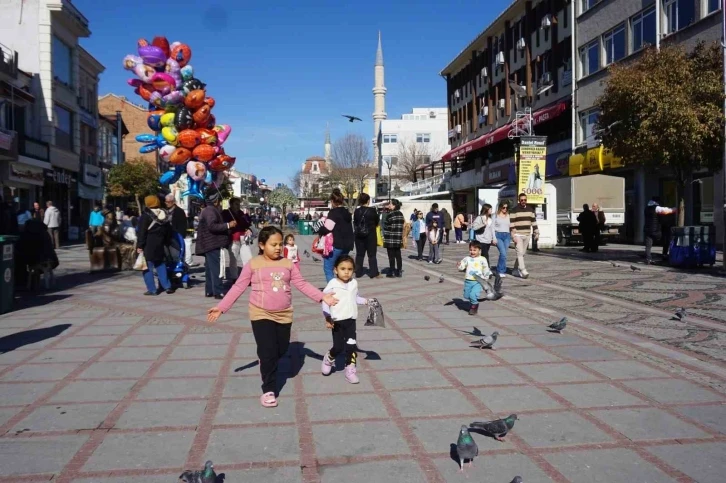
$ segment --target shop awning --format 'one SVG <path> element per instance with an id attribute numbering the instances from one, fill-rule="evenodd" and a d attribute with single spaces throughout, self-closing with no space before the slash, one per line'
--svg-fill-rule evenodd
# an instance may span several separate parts
<path id="1" fill-rule="evenodd" d="M 477 150 L 503 140 L 507 138 L 513 123 L 508 124 L 453 149 L 442 156 L 442 160 L 447 161 L 475 150 Z M 567 108 L 567 102 L 560 102 L 552 106 L 538 110 L 532 116 L 532 126 L 548 121 L 562 114 Z"/>
<path id="2" fill-rule="evenodd" d="M 83 199 L 92 200 L 103 200 L 103 187 L 92 187 L 84 184 L 78 181 L 78 196 Z"/>

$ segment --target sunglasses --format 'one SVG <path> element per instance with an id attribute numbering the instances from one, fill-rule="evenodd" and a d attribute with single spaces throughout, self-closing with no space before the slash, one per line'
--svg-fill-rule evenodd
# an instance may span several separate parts
<path id="1" fill-rule="evenodd" d="M 525 202 L 528 200 L 525 198 L 521 199 L 519 199 L 519 201 L 520 203 Z"/>

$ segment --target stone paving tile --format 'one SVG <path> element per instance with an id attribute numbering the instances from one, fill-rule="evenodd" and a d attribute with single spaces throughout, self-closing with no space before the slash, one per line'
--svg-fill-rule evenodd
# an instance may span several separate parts
<path id="1" fill-rule="evenodd" d="M 620 361 L 610 361 L 584 362 L 583 364 L 611 379 L 616 380 L 635 379 L 639 378 L 660 377 L 670 377 L 667 373 L 662 372 L 644 364 L 633 360 L 624 360 Z"/>
<path id="2" fill-rule="evenodd" d="M 139 399 L 167 399 L 197 397 L 206 398 L 212 390 L 216 379 L 213 377 L 197 377 L 185 379 L 151 379 L 141 390 L 137 397 Z"/>
<path id="3" fill-rule="evenodd" d="M 674 439 L 685 438 L 697 438 L 708 437 L 708 434 L 692 425 L 681 420 L 659 409 L 653 408 L 635 408 L 631 409 L 591 410 L 591 414 L 632 440 Z"/>
<path id="4" fill-rule="evenodd" d="M 116 326 L 107 325 L 105 326 L 93 326 L 87 327 L 78 332 L 78 335 L 84 336 L 103 335 L 117 335 L 122 334 L 128 330 L 127 326 L 118 325 Z"/>
<path id="5" fill-rule="evenodd" d="M 0 364 L 9 365 L 19 363 L 39 352 L 35 350 L 16 350 L 18 349 L 0 354 Z"/>
<path id="6" fill-rule="evenodd" d="M 371 364 L 375 363 L 376 370 L 400 369 L 426 368 L 430 368 L 431 364 L 423 357 L 419 354 L 412 353 L 410 354 L 388 354 L 381 356 L 381 360 L 377 361 L 370 361 Z"/>
<path id="7" fill-rule="evenodd" d="M 101 444 L 93 453 L 83 467 L 82 471 L 96 471 L 120 469 L 150 469 L 182 466 L 191 447 L 194 437 L 194 431 L 173 431 L 175 432 L 141 433 L 110 433 L 105 436 Z"/>
<path id="8" fill-rule="evenodd" d="M 237 483 L 257 483 L 265 481 L 280 483 L 303 483 L 301 471 L 299 467 L 278 467 L 276 468 L 252 469 L 243 470 L 225 471 L 225 481 Z M 168 478 L 165 483 L 168 483 Z"/>
<path id="9" fill-rule="evenodd" d="M 118 429 L 133 429 L 157 427 L 184 426 L 193 426 L 197 425 L 205 409 L 207 402 L 203 400 L 199 401 L 174 401 L 152 402 L 134 402 L 128 406 L 114 426 Z"/>
<path id="10" fill-rule="evenodd" d="M 585 408 L 590 407 L 624 406 L 635 405 L 648 405 L 648 402 L 644 400 L 631 395 L 607 383 L 592 383 L 590 384 L 564 385 L 551 385 L 547 387 L 577 407 Z"/>
<path id="11" fill-rule="evenodd" d="M 120 346 L 131 346 L 135 347 L 140 346 L 165 346 L 171 343 L 176 338 L 176 334 L 172 333 L 170 334 L 166 333 L 164 334 L 150 334 L 152 335 L 142 334 L 130 335 L 123 340 L 120 344 Z"/>
<path id="12" fill-rule="evenodd" d="M 204 333 L 202 334 L 188 334 L 183 337 L 180 343 L 183 346 L 192 345 L 196 346 L 209 345 L 222 345 L 227 344 L 231 341 L 232 334 L 228 333 Z"/>
<path id="13" fill-rule="evenodd" d="M 598 377 L 570 363 L 565 363 L 561 364 L 531 365 L 521 365 L 516 368 L 523 372 L 528 376 L 540 383 L 576 382 L 593 381 L 598 380 Z"/>
<path id="14" fill-rule="evenodd" d="M 427 317 L 423 317 L 415 319 L 398 319 L 392 318 L 395 322 L 396 326 L 401 329 L 426 329 L 430 328 L 432 329 L 441 327 L 441 324 Z"/>
<path id="15" fill-rule="evenodd" d="M 313 425 L 313 439 L 318 457 L 352 457 L 386 455 L 410 454 L 410 450 L 403 438 L 396 425 L 389 422 L 368 422 L 360 423 L 353 422 L 348 423 Z M 290 428 L 284 428 L 287 429 L 286 437 L 290 438 Z"/>
<path id="16" fill-rule="evenodd" d="M 460 350 L 468 347 L 470 343 L 460 338 L 446 338 L 444 339 L 425 339 L 417 340 L 416 343 L 427 352 L 440 351 Z"/>
<path id="17" fill-rule="evenodd" d="M 539 345 L 546 346 L 577 345 L 586 345 L 592 343 L 586 339 L 576 336 L 565 334 L 544 333 L 546 334 L 533 334 L 528 336 L 527 339 L 534 342 Z"/>
<path id="18" fill-rule="evenodd" d="M 588 346 L 576 346 L 554 347 L 551 350 L 564 358 L 576 361 L 612 360 L 626 358 L 627 356 L 604 348 L 599 346 L 590 345 Z"/>
<path id="19" fill-rule="evenodd" d="M 515 424 L 513 431 L 528 444 L 534 447 L 554 447 L 592 443 L 600 443 L 613 441 L 609 435 L 597 428 L 594 424 L 571 412 L 558 412 L 556 413 L 542 413 L 522 416 Z M 501 416 L 506 415 L 502 412 Z"/>
<path id="20" fill-rule="evenodd" d="M 382 372 L 377 374 L 377 376 L 388 390 L 403 389 L 413 389 L 423 387 L 429 388 L 438 387 L 448 387 L 452 384 L 437 371 L 432 369 L 416 369 L 414 370 L 405 370 Z"/>
<path id="21" fill-rule="evenodd" d="M 219 360 L 198 360 L 196 361 L 167 361 L 161 365 L 155 375 L 155 377 L 195 376 L 214 376 L 218 375 L 220 369 L 223 361 Z"/>
<path id="22" fill-rule="evenodd" d="M 426 481 L 426 476 L 419 466 L 415 461 L 407 460 L 394 460 L 392 461 L 359 463 L 340 466 L 323 467 L 319 469 L 322 483 L 335 483 L 343 481 L 350 483 L 367 483 L 371 482 L 382 483 L 417 483 Z"/>
<path id="23" fill-rule="evenodd" d="M 11 418 L 20 411 L 21 411 L 21 408 L 7 408 L 3 409 L 0 409 L 0 425 L 4 424 Z"/>
<path id="24" fill-rule="evenodd" d="M 99 359 L 101 361 L 131 361 L 148 360 L 153 361 L 157 359 L 165 349 L 164 347 L 115 347 Z"/>
<path id="25" fill-rule="evenodd" d="M 513 333 L 521 335 L 539 335 L 548 334 L 547 330 L 545 325 L 538 324 L 536 325 L 518 325 L 508 326 L 507 330 Z"/>
<path id="26" fill-rule="evenodd" d="M 58 472 L 67 464 L 88 438 L 88 434 L 80 435 L 47 436 L 32 438 L 16 438 L 12 439 L 4 438 L 0 439 L 0 466 L 4 477 L 23 474 L 51 473 Z"/>
<path id="27" fill-rule="evenodd" d="M 449 329 L 441 328 L 435 328 L 431 329 L 404 329 L 403 332 L 407 335 L 415 340 L 426 339 L 436 339 L 447 338 L 452 337 L 453 333 Z"/>
<path id="28" fill-rule="evenodd" d="M 138 361 L 134 362 L 96 362 L 92 364 L 77 377 L 83 379 L 87 378 L 92 379 L 119 378 L 138 378 L 148 371 L 154 361 Z"/>
<path id="29" fill-rule="evenodd" d="M 149 336 L 154 335 L 166 335 L 177 334 L 183 330 L 183 325 L 175 324 L 161 324 L 157 325 L 146 325 L 136 328 L 133 332 L 133 336 L 141 335 L 145 335 Z"/>
<path id="30" fill-rule="evenodd" d="M 222 401 L 214 420 L 214 424 L 249 424 L 272 423 L 294 423 L 296 414 L 295 410 L 296 402 L 293 398 L 285 398 L 276 408 L 263 408 L 255 399 L 226 399 Z"/>
<path id="31" fill-rule="evenodd" d="M 498 356 L 508 363 L 513 364 L 535 363 L 542 362 L 563 362 L 560 358 L 549 353 L 542 349 L 536 348 L 525 348 L 521 349 L 509 349 L 496 352 Z"/>
<path id="32" fill-rule="evenodd" d="M 726 396 L 721 396 L 691 382 L 679 380 L 651 380 L 647 381 L 627 381 L 623 384 L 661 403 L 709 402 L 726 401 Z"/>
<path id="33" fill-rule="evenodd" d="M 299 443 L 297 429 L 293 426 L 268 426 L 266 427 L 257 427 L 230 429 L 216 429 L 212 431 L 205 457 L 212 460 L 217 465 L 253 462 L 299 461 Z M 345 436 L 351 440 L 359 438 L 350 438 L 350 433 Z"/>
<path id="34" fill-rule="evenodd" d="M 4 406 L 17 405 L 23 405 L 30 404 L 34 401 L 48 392 L 55 386 L 55 383 L 49 382 L 47 383 L 0 384 L 0 405 Z"/>
<path id="35" fill-rule="evenodd" d="M 364 392 L 369 392 L 374 391 L 369 378 L 364 376 L 365 372 L 359 369 L 359 376 L 360 380 L 359 384 L 349 384 L 344 379 L 342 373 L 338 372 L 326 377 L 319 374 L 305 374 L 301 376 L 305 394 L 351 393 Z M 409 374 L 419 371 L 408 371 Z M 394 372 L 381 374 L 396 374 Z M 258 387 L 260 381 L 256 380 Z"/>
<path id="36" fill-rule="evenodd" d="M 12 370 L 3 376 L 0 380 L 5 381 L 23 381 L 27 382 L 38 381 L 51 381 L 63 379 L 78 367 L 81 363 L 56 363 L 53 364 L 23 365 Z"/>
<path id="37" fill-rule="evenodd" d="M 726 451 L 726 443 L 720 442 L 695 444 L 684 445 L 680 444 L 651 447 L 646 450 L 672 466 L 692 478 L 699 483 L 722 483 L 726 472 L 726 459 L 724 455 Z"/>
<path id="38" fill-rule="evenodd" d="M 430 355 L 438 362 L 445 367 L 464 366 L 486 366 L 499 364 L 498 362 L 484 351 L 470 348 L 465 350 L 438 352 L 431 352 Z"/>
<path id="39" fill-rule="evenodd" d="M 390 393 L 394 403 L 404 417 L 439 416 L 443 416 L 453 414 L 476 414 L 476 409 L 459 391 L 452 389 L 433 389 L 422 391 L 399 391 Z"/>
<path id="40" fill-rule="evenodd" d="M 726 435 L 726 405 L 700 406 L 686 406 L 675 408 L 679 413 L 704 425 L 715 431 L 719 432 Z"/>
<path id="41" fill-rule="evenodd" d="M 97 335 L 95 336 L 74 336 L 58 343 L 55 347 L 57 349 L 73 348 L 96 347 L 105 347 L 113 342 L 118 336 L 112 335 Z"/>
<path id="42" fill-rule="evenodd" d="M 51 398 L 49 402 L 80 402 L 103 401 L 120 401 L 128 394 L 137 381 L 135 380 L 110 380 L 106 381 L 78 381 L 72 382 L 67 385 Z"/>
<path id="43" fill-rule="evenodd" d="M 473 367 L 471 368 L 451 368 L 447 370 L 458 379 L 464 386 L 492 385 L 511 384 L 522 384 L 526 382 L 513 371 L 505 367 Z"/>
<path id="44" fill-rule="evenodd" d="M 95 356 L 102 348 L 87 348 L 85 349 L 50 349 L 42 351 L 38 356 L 30 360 L 31 363 L 53 363 L 76 362 L 85 362 Z"/>
<path id="45" fill-rule="evenodd" d="M 448 418 L 444 419 L 411 419 L 408 422 L 417 438 L 421 441 L 426 451 L 432 453 L 440 453 L 449 451 L 452 444 L 456 443 L 461 425 L 471 423 L 467 420 L 463 421 L 459 418 Z M 480 454 L 485 451 L 507 449 L 513 449 L 514 447 L 510 441 L 500 442 L 491 437 L 486 436 L 476 433 L 472 433 L 472 436 L 475 440 L 479 449 Z"/>
<path id="46" fill-rule="evenodd" d="M 630 450 L 622 449 L 603 449 L 599 450 L 578 451 L 544 455 L 545 459 L 567 478 L 571 481 L 584 482 L 614 482 L 637 481 L 652 483 L 669 483 L 677 481 L 673 479 L 649 462 L 643 459 L 636 453 Z"/>
<path id="47" fill-rule="evenodd" d="M 395 320 L 416 320 L 426 318 L 426 315 L 419 311 L 402 311 L 404 312 L 396 311 L 386 311 L 385 315 L 390 317 Z"/>
<path id="48" fill-rule="evenodd" d="M 351 420 L 367 418 L 384 418 L 388 417 L 385 407 L 379 398 L 373 394 L 351 394 L 349 395 L 337 395 L 333 397 L 325 396 L 309 396 L 307 399 L 308 405 L 307 409 L 311 421 L 340 420 Z"/>
<path id="49" fill-rule="evenodd" d="M 530 410 L 555 409 L 561 409 L 563 406 L 538 388 L 526 386 L 518 386 L 514 387 L 473 389 L 472 393 L 488 407 L 494 413 L 515 412 Z"/>
<path id="50" fill-rule="evenodd" d="M 532 325 L 536 323 L 535 321 L 526 317 L 518 316 L 490 316 L 485 312 L 486 321 L 487 320 L 494 324 L 508 327 L 515 326 L 528 325 Z"/>
<path id="51" fill-rule="evenodd" d="M 90 430 L 98 428 L 112 410 L 116 407 L 117 403 L 84 404 L 80 405 L 69 403 L 50 406 L 42 406 L 35 409 L 26 417 L 14 426 L 11 431 L 27 430 L 35 432 L 50 431 L 81 430 Z"/>
<path id="52" fill-rule="evenodd" d="M 467 477 L 463 478 L 459 472 L 459 463 L 450 457 L 444 458 L 438 458 L 434 460 L 435 465 L 447 483 L 458 483 L 462 481 L 510 482 L 517 475 L 521 476 L 526 483 L 551 483 L 549 476 L 543 471 L 530 459 L 526 455 L 518 454 L 505 454 L 481 455 L 475 459 L 473 468 L 466 468 Z M 477 444 L 483 438 L 476 438 Z"/>
<path id="53" fill-rule="evenodd" d="M 100 478 L 97 477 L 93 478 L 83 478 L 71 480 L 71 483 L 128 483 L 129 477 L 106 477 Z M 167 483 L 177 476 L 178 476 L 178 471 L 172 475 L 158 475 L 154 476 L 150 475 L 143 475 L 143 483 Z"/>

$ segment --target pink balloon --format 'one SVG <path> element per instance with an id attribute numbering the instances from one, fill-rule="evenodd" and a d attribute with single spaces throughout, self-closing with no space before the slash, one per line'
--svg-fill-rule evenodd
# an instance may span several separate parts
<path id="1" fill-rule="evenodd" d="M 186 170 L 188 175 L 192 180 L 199 181 L 203 180 L 205 178 L 207 170 L 203 162 L 191 161 L 187 163 Z"/>
<path id="2" fill-rule="evenodd" d="M 226 140 L 231 132 L 231 126 L 227 125 L 217 125 L 213 128 L 218 134 L 218 140 L 217 145 L 219 146 L 223 145 Z"/>

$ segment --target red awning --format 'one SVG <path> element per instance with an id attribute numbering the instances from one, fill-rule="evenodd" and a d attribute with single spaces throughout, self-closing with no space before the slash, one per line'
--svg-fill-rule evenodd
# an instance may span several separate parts
<path id="1" fill-rule="evenodd" d="M 472 151 L 477 150 L 503 140 L 507 138 L 513 123 L 510 123 L 466 143 L 451 150 L 442 156 L 442 161 L 448 161 L 456 157 L 464 155 Z M 567 108 L 567 102 L 561 102 L 554 105 L 535 112 L 532 116 L 532 122 L 533 126 L 549 120 L 562 114 Z"/>

